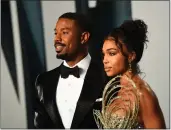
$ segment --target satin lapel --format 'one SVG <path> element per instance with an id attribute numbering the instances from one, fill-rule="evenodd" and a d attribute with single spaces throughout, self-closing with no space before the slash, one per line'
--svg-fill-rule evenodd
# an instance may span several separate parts
<path id="1" fill-rule="evenodd" d="M 60 73 L 59 74 L 60 70 L 60 67 L 58 67 L 49 74 L 48 77 L 49 78 L 47 83 L 46 86 L 46 90 L 44 91 L 45 95 L 44 94 L 45 98 L 45 104 L 47 111 L 48 112 L 50 117 L 54 123 L 57 129 L 58 128 L 64 128 L 59 112 L 56 104 L 56 93 L 57 85 Z"/>
<path id="2" fill-rule="evenodd" d="M 78 128 L 78 126 L 83 120 L 87 113 L 91 111 L 95 101 L 98 97 L 102 89 L 103 85 L 103 80 L 100 71 L 102 71 L 96 68 L 98 67 L 91 62 L 89 68 L 87 72 L 83 86 L 83 88 L 81 94 L 77 103 L 77 105 L 76 109 L 72 123 L 71 128 Z"/>

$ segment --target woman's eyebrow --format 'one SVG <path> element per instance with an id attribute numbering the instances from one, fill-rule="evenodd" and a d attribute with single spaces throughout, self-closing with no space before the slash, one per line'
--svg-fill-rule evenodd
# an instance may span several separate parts
<path id="1" fill-rule="evenodd" d="M 118 49 L 115 48 L 110 48 L 105 51 L 116 50 Z"/>

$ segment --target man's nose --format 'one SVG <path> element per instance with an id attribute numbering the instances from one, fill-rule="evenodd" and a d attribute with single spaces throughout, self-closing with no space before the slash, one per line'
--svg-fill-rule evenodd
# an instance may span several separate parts
<path id="1" fill-rule="evenodd" d="M 61 35 L 59 33 L 55 35 L 55 39 L 53 39 L 57 42 L 60 42 L 61 40 Z"/>

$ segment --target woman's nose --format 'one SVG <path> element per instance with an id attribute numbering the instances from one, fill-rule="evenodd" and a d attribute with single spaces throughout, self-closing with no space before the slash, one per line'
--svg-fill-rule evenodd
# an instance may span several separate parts
<path id="1" fill-rule="evenodd" d="M 103 60 L 103 64 L 107 64 L 108 62 L 108 60 L 106 56 L 104 56 Z"/>

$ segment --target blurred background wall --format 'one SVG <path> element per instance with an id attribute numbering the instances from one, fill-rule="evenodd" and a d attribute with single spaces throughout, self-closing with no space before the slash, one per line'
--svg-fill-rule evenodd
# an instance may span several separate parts
<path id="1" fill-rule="evenodd" d="M 169 88 L 170 90 L 169 83 L 169 46 L 169 2 L 167 1 L 133 1 L 132 4 L 132 17 L 135 18 L 139 18 L 144 20 L 148 26 L 148 30 L 149 34 L 148 35 L 149 39 L 149 43 L 147 43 L 147 49 L 145 49 L 142 59 L 140 63 L 140 66 L 143 72 L 145 72 L 145 76 L 144 78 L 149 84 L 156 94 L 159 100 L 160 105 L 162 109 L 165 119 L 167 127 L 167 128 L 171 128 L 169 126 L 169 122 L 170 117 L 169 112 L 169 97 L 170 93 Z"/>
<path id="2" fill-rule="evenodd" d="M 170 95 L 169 88 L 169 21 L 169 1 L 109 1 L 102 0 L 92 1 L 85 0 L 65 1 L 28 1 L 30 0 L 10 1 L 5 1 L 1 1 L 1 39 L 1 96 L 1 128 L 33 128 L 33 116 L 32 105 L 34 97 L 34 85 L 35 79 L 38 74 L 56 67 L 61 64 L 61 60 L 57 60 L 55 50 L 53 46 L 54 28 L 57 20 L 60 15 L 66 12 L 81 12 L 89 15 L 92 19 L 94 23 L 94 29 L 93 31 L 94 37 L 90 45 L 90 53 L 101 65 L 101 60 L 100 53 L 104 36 L 114 27 L 118 26 L 126 19 L 134 19 L 136 18 L 144 20 L 148 26 L 148 31 L 149 41 L 147 49 L 145 49 L 144 54 L 140 63 L 140 68 L 144 73 L 142 76 L 149 84 L 155 92 L 158 97 L 160 105 L 163 111 L 167 128 L 170 128 L 169 122 L 169 103 L 170 105 L 169 96 Z"/>

